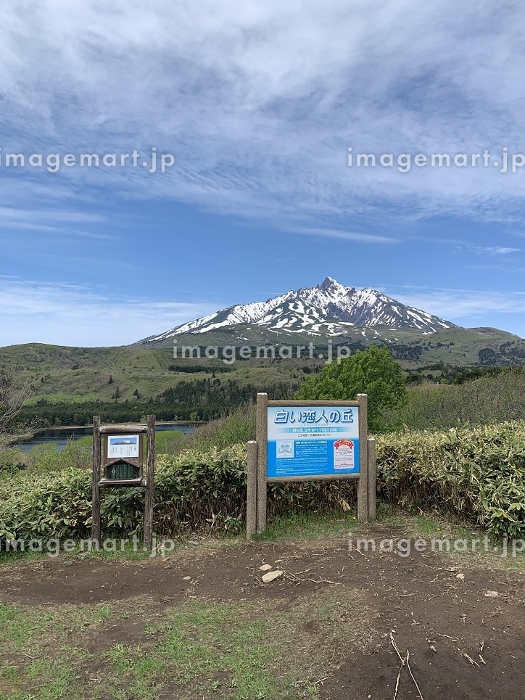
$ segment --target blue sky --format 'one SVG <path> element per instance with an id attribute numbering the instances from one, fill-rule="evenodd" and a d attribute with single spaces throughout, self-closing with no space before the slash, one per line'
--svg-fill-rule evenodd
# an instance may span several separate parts
<path id="1" fill-rule="evenodd" d="M 187 1 L 2 0 L 0 14 L 0 346 L 31 341 L 73 345 L 125 344 L 232 304 L 260 300 L 300 286 L 313 286 L 329 275 L 350 286 L 367 286 L 464 326 L 490 325 L 525 336 L 525 213 L 525 156 L 525 112 L 524 49 L 525 14 L 519 2 L 387 0 L 372 4 L 367 0 L 262 2 L 197 0 Z M 139 151 L 138 165 L 79 166 L 80 154 L 129 154 Z M 165 172 L 149 173 L 152 147 L 177 159 Z M 348 150 L 376 155 L 376 166 L 348 166 Z M 436 153 L 460 156 L 458 165 L 431 167 L 430 156 Z M 516 157 L 516 172 L 500 173 L 503 148 Z M 412 168 L 406 173 L 396 166 L 399 154 L 410 154 Z M 26 165 L 6 165 L 5 154 L 24 154 Z M 490 163 L 470 165 L 472 154 L 490 152 Z M 57 172 L 45 166 L 48 155 L 57 153 L 61 164 Z M 394 167 L 379 165 L 381 154 L 393 154 Z M 43 154 L 43 166 L 28 164 L 31 154 Z M 427 166 L 415 166 L 415 155 L 427 155 Z M 75 157 L 75 165 L 62 164 L 67 153 Z"/>

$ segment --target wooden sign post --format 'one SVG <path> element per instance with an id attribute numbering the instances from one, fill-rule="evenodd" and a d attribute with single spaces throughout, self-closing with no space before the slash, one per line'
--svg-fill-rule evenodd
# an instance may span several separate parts
<path id="1" fill-rule="evenodd" d="M 93 467 L 92 490 L 92 525 L 91 532 L 92 538 L 100 547 L 101 531 L 100 502 L 100 487 L 142 487 L 146 488 L 145 499 L 144 526 L 144 546 L 151 549 L 153 537 L 154 481 L 155 459 L 155 415 L 148 415 L 146 425 L 101 425 L 99 416 L 93 416 Z M 146 471 L 144 474 L 144 440 L 146 440 Z"/>
<path id="2" fill-rule="evenodd" d="M 357 479 L 357 519 L 362 522 L 376 519 L 376 482 L 375 441 L 367 436 L 367 394 L 359 394 L 355 401 L 296 401 L 269 401 L 267 394 L 260 392 L 257 396 L 256 441 L 248 442 L 247 481 L 247 539 L 265 530 L 267 513 L 267 483 L 272 482 L 294 482 L 312 480 Z"/>

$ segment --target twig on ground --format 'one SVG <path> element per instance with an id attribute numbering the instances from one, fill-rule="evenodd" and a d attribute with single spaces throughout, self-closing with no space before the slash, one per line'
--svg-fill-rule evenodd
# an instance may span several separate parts
<path id="1" fill-rule="evenodd" d="M 479 664 L 473 659 L 465 652 L 464 651 L 463 656 L 473 665 L 475 665 L 479 667 Z"/>
<path id="2" fill-rule="evenodd" d="M 301 578 L 289 572 L 285 572 L 285 577 L 288 577 L 298 582 L 312 582 L 317 584 L 321 583 L 325 583 L 335 585 L 344 585 L 340 582 L 336 582 L 329 580 L 325 580 L 323 579 L 317 580 L 313 578 Z"/>
<path id="3" fill-rule="evenodd" d="M 420 699 L 423 700 L 423 697 L 421 691 L 417 682 L 412 672 L 409 662 L 409 658 L 410 654 L 407 648 L 406 659 L 406 665 L 412 679 L 415 685 L 419 695 Z"/>
<path id="4" fill-rule="evenodd" d="M 444 637 L 449 639 L 456 643 L 460 639 L 452 637 L 448 635 L 439 633 L 435 633 L 436 635 Z"/>
<path id="5" fill-rule="evenodd" d="M 390 634 L 390 640 L 393 647 L 400 661 L 400 665 L 397 676 L 394 695 L 393 700 L 396 700 L 398 691 L 401 674 L 403 667 L 406 666 L 411 678 L 414 683 L 418 693 L 420 700 L 424 700 L 422 693 L 418 684 L 413 674 L 409 663 L 410 653 L 408 649 L 407 649 L 405 658 L 402 656 L 396 643 L 392 631 Z"/>

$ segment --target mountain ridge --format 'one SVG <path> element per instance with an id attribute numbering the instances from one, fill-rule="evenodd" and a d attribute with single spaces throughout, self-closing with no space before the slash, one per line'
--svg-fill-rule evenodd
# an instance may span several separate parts
<path id="1" fill-rule="evenodd" d="M 426 334 L 431 334 L 457 325 L 416 308 L 401 303 L 371 288 L 360 289 L 343 285 L 331 277 L 326 277 L 321 284 L 289 291 L 263 301 L 232 305 L 213 313 L 183 324 L 162 333 L 145 338 L 137 342 L 144 345 L 164 342 L 175 336 L 185 334 L 196 335 L 243 324 L 252 324 L 268 331 L 284 331 L 312 336 L 340 336 L 360 328 L 384 327 L 390 330 L 411 330 Z"/>

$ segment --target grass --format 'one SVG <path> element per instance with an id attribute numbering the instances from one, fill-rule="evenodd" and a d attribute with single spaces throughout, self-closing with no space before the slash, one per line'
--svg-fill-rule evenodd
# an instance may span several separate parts
<path id="1" fill-rule="evenodd" d="M 298 539 L 303 539 L 307 540 L 328 537 L 332 537 L 343 534 L 356 527 L 357 523 L 355 515 L 343 512 L 339 515 L 333 515 L 304 513 L 270 519 L 264 532 L 254 537 L 255 541 L 288 541 Z"/>
<path id="2" fill-rule="evenodd" d="M 189 599 L 177 606 L 153 609 L 147 601 L 125 601 L 77 606 L 34 607 L 27 605 L 0 605 L 0 700 L 124 700 L 175 697 L 179 700 L 221 699 L 228 700 L 313 700 L 318 697 L 318 680 L 352 649 L 370 650 L 377 641 L 370 612 L 357 590 L 331 587 L 295 599 L 293 605 L 283 609 L 280 599 L 222 601 Z M 278 542 L 307 540 L 323 542 L 346 536 L 349 531 L 371 535 L 369 526 L 357 524 L 347 512 L 338 517 L 306 515 L 275 519 L 260 540 Z M 447 520 L 433 514 L 422 513 L 415 516 L 380 504 L 378 526 L 400 526 L 405 537 L 418 538 L 483 536 L 466 523 Z M 495 568 L 511 566 L 525 572 L 525 554 L 506 560 L 495 554 L 454 553 L 443 557 L 452 566 Z M 239 537 L 223 541 L 203 541 L 215 548 L 245 546 L 244 540 Z M 130 552 L 111 556 L 128 560 Z"/>
<path id="3" fill-rule="evenodd" d="M 409 389 L 407 405 L 392 414 L 392 425 L 404 424 L 411 429 L 440 430 L 456 427 L 460 425 L 477 425 L 525 419 L 525 373 L 521 367 L 508 369 L 495 376 L 485 376 L 457 385 L 426 383 Z"/>
<path id="4" fill-rule="evenodd" d="M 214 448 L 221 449 L 239 443 L 244 443 L 255 439 L 255 405 L 250 405 L 236 410 L 226 418 L 218 419 L 201 426 L 191 433 L 186 433 L 184 447 L 205 451 Z"/>
<path id="5" fill-rule="evenodd" d="M 119 388 L 120 400 L 135 401 L 134 393 L 137 389 L 142 398 L 152 399 L 181 380 L 191 382 L 203 377 L 211 377 L 215 366 L 221 371 L 226 365 L 220 360 L 173 359 L 173 350 L 133 347 L 75 348 L 34 344 L 0 348 L 0 366 L 14 366 L 23 377 L 37 375 L 36 395 L 26 401 L 26 406 L 36 405 L 43 398 L 50 404 L 65 402 L 73 405 L 96 400 L 111 401 L 116 388 Z M 312 360 L 298 360 L 275 363 L 253 359 L 234 363 L 227 375 L 241 384 L 256 383 L 262 386 L 288 379 L 298 372 L 302 376 L 301 367 L 316 362 Z M 189 367 L 202 366 L 206 371 L 195 374 L 168 370 L 172 364 Z M 226 375 L 220 373 L 216 376 L 226 379 Z"/>
<path id="6" fill-rule="evenodd" d="M 52 609 L 0 605 L 0 627 L 3 633 L 0 638 L 0 697 L 18 700 L 28 700 L 34 697 L 44 700 L 54 700 L 61 697 L 74 699 L 83 697 L 76 690 L 75 668 L 86 658 L 86 650 L 71 644 L 71 637 L 77 637 L 90 626 L 96 626 L 107 617 L 107 606 L 100 606 L 92 608 L 58 608 Z"/>
<path id="7" fill-rule="evenodd" d="M 0 606 L 0 626 L 3 632 L 0 643 L 0 698 L 7 700 L 101 698 L 123 700 L 174 697 L 179 699 L 226 698 L 232 700 L 317 698 L 316 680 L 322 675 L 327 663 L 350 645 L 366 648 L 373 636 L 370 632 L 368 614 L 361 604 L 357 592 L 322 591 L 295 606 L 284 616 L 278 602 L 258 601 L 229 603 L 190 601 L 162 613 L 132 608 L 125 604 L 82 607 L 62 606 L 52 610 L 14 606 Z M 137 639 L 132 643 L 113 642 L 106 646 L 112 630 L 123 623 L 137 623 Z M 316 633 L 300 637 L 302 628 L 307 621 L 314 625 Z M 351 616 L 352 624 L 337 625 L 342 614 Z M 301 643 L 301 662 L 297 654 L 298 639 Z M 319 647 L 320 638 L 328 642 Z"/>
<path id="8" fill-rule="evenodd" d="M 73 348 L 33 343 L 0 349 L 0 366 L 16 367 L 22 376 L 37 375 L 36 395 L 26 402 L 29 407 L 44 397 L 49 403 L 66 402 L 73 405 L 95 400 L 110 401 L 117 386 L 122 400 L 134 401 L 134 393 L 137 389 L 141 397 L 152 398 L 181 380 L 190 382 L 207 374 L 201 373 L 195 375 L 168 370 L 174 364 L 207 368 L 210 377 L 214 366 L 223 369 L 226 365 L 220 360 L 207 360 L 175 359 L 171 348 L 118 347 L 98 348 Z M 398 338 L 393 344 L 398 348 L 419 349 L 421 354 L 418 360 L 401 360 L 402 367 L 416 369 L 442 362 L 456 366 L 479 365 L 479 351 L 489 346 L 497 353 L 500 363 L 519 362 L 525 342 L 501 331 L 478 331 L 456 328 L 444 330 L 428 337 L 412 332 L 380 330 L 385 337 Z M 323 361 L 304 358 L 272 362 L 253 359 L 234 363 L 228 376 L 241 384 L 252 383 L 263 388 L 279 381 L 305 377 L 302 370 L 320 366 Z M 179 345 L 243 345 L 246 341 L 235 340 L 235 336 L 224 330 L 200 337 L 194 335 L 179 338 Z M 278 341 L 286 345 L 307 345 L 311 338 L 291 334 L 286 337 L 282 332 Z M 260 337 L 256 327 L 240 334 L 244 338 L 247 332 L 254 332 L 253 344 L 259 345 L 269 337 Z M 355 341 L 366 342 L 359 329 L 351 337 L 338 339 L 345 343 Z M 513 350 L 519 351 L 514 359 L 508 354 Z M 507 350 L 502 355 L 501 344 L 507 344 Z M 317 345 L 325 344 L 325 340 L 320 340 Z M 376 332 L 371 330 L 372 339 Z"/>

